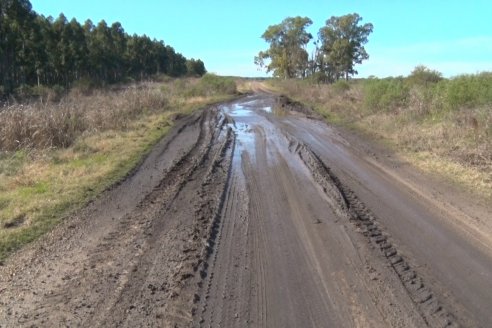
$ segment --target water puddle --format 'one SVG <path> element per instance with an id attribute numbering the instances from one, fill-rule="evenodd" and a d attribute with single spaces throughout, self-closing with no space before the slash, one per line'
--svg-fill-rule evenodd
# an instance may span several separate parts
<path id="1" fill-rule="evenodd" d="M 233 107 L 227 107 L 225 111 L 227 113 L 231 116 L 236 119 L 236 118 L 252 116 L 253 115 L 253 111 L 249 109 L 246 108 L 240 104 L 235 104 L 231 106 Z"/>
<path id="2" fill-rule="evenodd" d="M 266 138 L 267 143 L 282 145 L 289 143 L 277 132 L 278 127 L 270 121 L 272 116 L 281 117 L 288 115 L 286 111 L 275 104 L 272 98 L 253 97 L 248 97 L 237 103 L 225 105 L 221 108 L 225 114 L 233 118 L 234 122 L 231 126 L 236 135 L 236 147 L 233 162 L 240 163 L 242 154 L 246 152 L 253 164 L 256 163 L 257 142 L 257 138 Z M 283 148 L 283 146 L 271 148 L 275 149 L 274 153 L 267 153 L 267 163 L 273 165 L 277 165 L 275 152 L 278 152 L 277 148 Z"/>
<path id="3" fill-rule="evenodd" d="M 249 155 L 251 160 L 255 162 L 256 149 L 255 144 L 256 142 L 254 128 L 262 118 L 258 113 L 257 110 L 263 108 L 258 106 L 257 100 L 250 100 L 244 102 L 223 106 L 222 109 L 225 113 L 234 119 L 234 124 L 231 124 L 231 127 L 234 131 L 236 135 L 236 149 L 234 154 L 233 163 L 240 164 L 241 160 L 241 154 L 246 151 Z"/>

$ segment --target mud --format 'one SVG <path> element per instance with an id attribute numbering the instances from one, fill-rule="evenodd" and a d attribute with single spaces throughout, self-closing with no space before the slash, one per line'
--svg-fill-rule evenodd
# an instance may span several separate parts
<path id="1" fill-rule="evenodd" d="M 0 270 L 0 327 L 426 327 L 486 327 L 492 320 L 492 265 L 490 232 L 487 223 L 479 226 L 435 198 L 427 196 L 425 183 L 417 186 L 404 171 L 395 171 L 393 161 L 376 161 L 364 151 L 365 143 L 351 136 L 346 137 L 316 119 L 316 115 L 299 103 L 260 92 L 231 103 L 210 107 L 186 118 L 179 117 L 175 128 L 125 181 L 107 191 L 81 212 L 69 218 L 50 234 L 16 254 Z"/>

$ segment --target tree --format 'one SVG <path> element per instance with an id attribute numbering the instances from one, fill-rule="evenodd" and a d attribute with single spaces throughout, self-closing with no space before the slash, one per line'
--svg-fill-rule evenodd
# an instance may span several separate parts
<path id="1" fill-rule="evenodd" d="M 196 60 L 192 58 L 192 59 L 186 61 L 187 73 L 190 76 L 194 76 L 199 77 L 203 76 L 206 72 L 206 70 L 204 64 L 201 60 Z"/>
<path id="2" fill-rule="evenodd" d="M 320 48 L 322 55 L 318 58 L 320 68 L 329 79 L 333 80 L 337 80 L 344 77 L 347 81 L 350 76 L 358 73 L 353 67 L 370 57 L 363 46 L 368 42 L 368 36 L 373 30 L 373 25 L 369 23 L 363 25 L 359 25 L 362 19 L 357 13 L 337 17 L 333 16 L 326 21 L 326 25 L 320 29 L 318 36 L 321 44 Z"/>
<path id="3" fill-rule="evenodd" d="M 45 84 L 50 86 L 59 85 L 70 87 L 74 81 L 83 78 L 95 84 L 113 83 L 123 81 L 128 77 L 138 80 L 162 73 L 177 77 L 186 75 L 190 70 L 190 74 L 200 76 L 206 72 L 203 62 L 199 60 L 189 60 L 161 41 L 138 35 L 129 36 L 124 30 L 121 24 L 117 22 L 109 26 L 104 20 L 95 25 L 89 19 L 82 25 L 73 19 L 69 22 L 62 13 L 55 19 L 38 15 L 32 8 L 29 0 L 0 0 L 0 96 L 10 95 L 18 90 L 30 90 L 24 86 Z"/>
<path id="4" fill-rule="evenodd" d="M 306 28 L 312 24 L 311 18 L 303 17 L 298 16 L 296 17 L 289 17 L 285 19 L 279 24 L 269 26 L 262 36 L 265 41 L 271 45 L 267 51 L 261 51 L 255 58 L 255 63 L 262 68 L 266 67 L 267 72 L 272 71 L 274 76 L 287 79 L 288 78 L 305 77 L 308 66 L 308 54 L 305 48 L 308 43 L 312 38 L 312 35 L 306 31 Z M 269 59 L 268 65 L 264 62 Z"/>
<path id="5" fill-rule="evenodd" d="M 30 46 L 26 41 L 34 28 L 35 16 L 29 1 L 25 0 L 2 0 L 0 3 L 0 63 L 1 83 L 5 92 L 8 93 L 12 92 L 15 87 L 21 84 L 25 84 L 30 71 L 30 55 L 31 51 Z"/>

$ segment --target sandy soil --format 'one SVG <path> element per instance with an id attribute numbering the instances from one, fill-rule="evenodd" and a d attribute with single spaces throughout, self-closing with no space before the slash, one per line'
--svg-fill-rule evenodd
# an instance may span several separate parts
<path id="1" fill-rule="evenodd" d="M 108 191 L 45 237 L 16 254 L 0 270 L 0 327 L 400 327 L 487 327 L 492 320 L 492 235 L 490 210 L 466 196 L 447 189 L 446 185 L 422 175 L 398 160 L 395 156 L 349 133 L 327 126 L 306 109 L 285 99 L 259 92 L 234 102 L 208 108 L 180 121 L 172 133 L 162 140 L 138 169 L 122 183 Z"/>

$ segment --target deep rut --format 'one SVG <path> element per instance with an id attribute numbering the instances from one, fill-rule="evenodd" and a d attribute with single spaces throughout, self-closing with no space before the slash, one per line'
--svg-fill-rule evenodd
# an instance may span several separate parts
<path id="1" fill-rule="evenodd" d="M 331 201 L 330 204 L 339 215 L 345 219 L 350 220 L 360 233 L 364 235 L 372 245 L 384 255 L 406 289 L 429 327 L 458 327 L 459 325 L 453 315 L 444 308 L 432 291 L 409 265 L 399 253 L 396 246 L 391 244 L 391 236 L 386 232 L 372 212 L 362 203 L 350 188 L 344 186 L 336 176 L 324 164 L 315 153 L 305 145 L 293 140 L 289 145 L 291 150 L 299 155 L 311 172 L 314 178 Z"/>
<path id="2" fill-rule="evenodd" d="M 12 298 L 5 304 L 8 299 L 2 295 L 3 310 L 0 323 L 28 326 L 50 326 L 117 327 L 189 325 L 192 319 L 197 287 L 207 270 L 207 262 L 218 226 L 218 216 L 223 200 L 223 192 L 227 180 L 235 137 L 226 118 L 215 107 L 204 111 L 198 118 L 183 126 L 182 130 L 199 128 L 196 140 L 176 158 L 159 183 L 136 207 L 117 222 L 112 230 L 105 234 L 89 254 L 79 254 L 79 267 L 64 273 L 59 284 L 45 297 L 30 296 L 30 305 L 22 299 Z M 22 277 L 11 275 L 12 281 Z M 63 252 L 59 248 L 54 252 Z"/>

